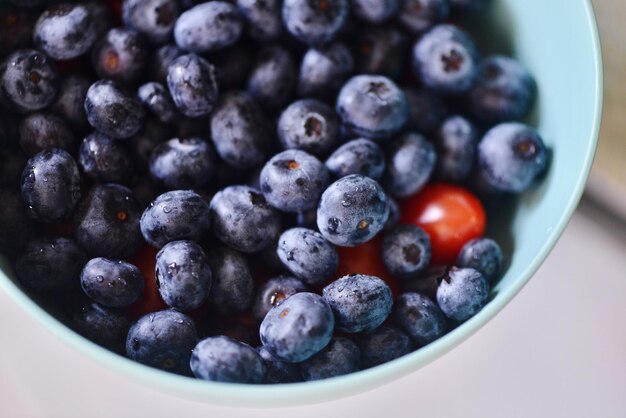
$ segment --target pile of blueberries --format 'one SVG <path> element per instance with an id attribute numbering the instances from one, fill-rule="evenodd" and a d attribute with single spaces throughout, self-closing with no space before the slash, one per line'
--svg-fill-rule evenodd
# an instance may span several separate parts
<path id="1" fill-rule="evenodd" d="M 398 223 L 401 202 L 434 181 L 460 184 L 481 196 L 521 193 L 546 170 L 549 154 L 537 131 L 520 121 L 531 111 L 538 87 L 522 64 L 507 56 L 482 56 L 469 33 L 453 23 L 459 15 L 484 13 L 487 0 L 149 0 L 95 1 L 9 0 L 0 7 L 0 251 L 12 261 L 17 281 L 35 298 L 53 304 L 73 329 L 99 344 L 146 365 L 211 381 L 247 383 L 282 383 L 329 378 L 385 363 L 432 342 L 475 314 L 487 303 L 490 287 L 502 274 L 503 254 L 497 242 L 483 237 L 465 244 L 455 266 L 431 267 L 431 240 L 420 226 Z M 337 278 L 341 247 L 361 246 L 375 237 L 382 240 L 380 256 L 389 277 L 376 277 L 359 271 Z M 402 292 L 388 284 L 402 282 Z"/>

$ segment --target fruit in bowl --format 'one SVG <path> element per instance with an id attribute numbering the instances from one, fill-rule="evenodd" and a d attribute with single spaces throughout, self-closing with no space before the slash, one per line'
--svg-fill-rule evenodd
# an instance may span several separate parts
<path id="1" fill-rule="evenodd" d="M 22 291 L 49 312 L 98 344 L 152 367 L 219 382 L 251 383 L 335 379 L 280 388 L 302 397 L 321 398 L 350 382 L 344 393 L 393 378 L 402 368 L 413 369 L 452 347 L 494 315 L 526 282 L 562 229 L 580 193 L 594 146 L 598 71 L 594 66 L 594 34 L 589 21 L 579 19 L 590 35 L 580 39 L 589 60 L 582 89 L 590 107 L 558 109 L 552 99 L 572 94 L 555 73 L 537 64 L 546 53 L 523 47 L 533 38 L 527 18 L 535 3 L 496 2 L 466 13 L 482 2 L 408 2 L 375 10 L 362 1 L 276 2 L 261 10 L 255 2 L 210 2 L 196 6 L 162 0 L 124 2 L 106 12 L 100 5 L 74 3 L 3 9 L 6 23 L 35 21 L 32 31 L 14 31 L 2 44 L 2 155 L 3 211 L 0 220 L 0 242 L 11 266 L 1 284 L 54 329 L 90 352 L 183 394 L 258 400 L 272 388 L 200 382 L 147 368 L 96 349 L 42 312 Z M 77 26 L 98 13 L 111 13 L 110 22 L 122 20 L 121 28 L 105 27 L 98 41 L 84 37 L 69 61 L 58 52 L 57 32 L 44 29 L 65 22 Z M 508 10 L 518 26 L 510 39 L 520 61 L 505 55 L 505 49 L 475 40 L 489 31 L 494 14 L 503 19 Z M 585 122 L 580 148 L 562 142 L 572 113 Z M 62 89 L 69 77 L 85 77 L 89 82 Z M 589 17 L 589 9 L 582 4 L 567 11 Z M 79 149 L 69 137 L 85 138 Z"/>

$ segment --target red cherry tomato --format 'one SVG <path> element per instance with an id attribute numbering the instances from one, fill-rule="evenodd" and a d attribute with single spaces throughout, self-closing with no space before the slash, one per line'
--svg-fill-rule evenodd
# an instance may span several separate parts
<path id="1" fill-rule="evenodd" d="M 137 318 L 148 313 L 166 309 L 167 305 L 162 300 L 156 286 L 155 271 L 157 249 L 144 245 L 140 251 L 129 261 L 140 269 L 145 278 L 145 282 L 144 295 L 142 299 L 134 304 L 128 307 L 128 313 L 133 318 Z"/>
<path id="2" fill-rule="evenodd" d="M 454 264 L 459 253 L 464 244 L 470 240 L 481 237 L 484 233 L 486 224 L 486 217 L 484 209 L 479 199 L 464 188 L 452 184 L 434 183 L 426 186 L 422 191 L 401 204 L 401 223 L 420 225 L 429 234 L 432 246 L 432 255 L 431 264 Z"/>

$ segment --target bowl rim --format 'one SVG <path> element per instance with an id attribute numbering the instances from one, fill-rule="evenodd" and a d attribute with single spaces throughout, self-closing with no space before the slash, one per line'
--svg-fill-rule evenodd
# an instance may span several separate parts
<path id="1" fill-rule="evenodd" d="M 44 328 L 70 347 L 84 354 L 100 366 L 114 369 L 122 375 L 135 381 L 142 381 L 164 392 L 197 401 L 202 401 L 223 405 L 253 407 L 278 407 L 303 405 L 332 400 L 370 390 L 411 373 L 446 353 L 474 334 L 510 302 L 528 282 L 552 250 L 565 229 L 582 195 L 594 158 L 600 130 L 603 95 L 603 74 L 600 38 L 591 0 L 583 0 L 586 24 L 592 39 L 592 50 L 594 57 L 595 97 L 593 121 L 591 131 L 592 138 L 588 143 L 582 168 L 576 180 L 576 186 L 557 222 L 534 259 L 517 277 L 510 285 L 498 291 L 498 297 L 491 301 L 475 316 L 441 338 L 409 354 L 378 367 L 323 381 L 273 385 L 250 385 L 221 383 L 201 381 L 151 368 L 115 354 L 80 336 L 47 312 L 28 296 L 0 270 L 0 288 L 19 306 L 30 314 Z"/>

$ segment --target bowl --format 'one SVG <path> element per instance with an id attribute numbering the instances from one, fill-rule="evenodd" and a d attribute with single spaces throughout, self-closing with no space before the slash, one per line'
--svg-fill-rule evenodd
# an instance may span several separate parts
<path id="1" fill-rule="evenodd" d="M 148 386 L 197 401 L 244 406 L 284 406 L 319 402 L 343 397 L 373 388 L 413 372 L 449 351 L 469 337 L 496 315 L 525 285 L 547 256 L 566 226 L 581 196 L 592 163 L 597 140 L 601 110 L 602 80 L 600 49 L 592 7 L 587 0 L 495 0 L 480 23 L 468 19 L 467 26 L 476 34 L 484 53 L 497 52 L 512 53 L 535 74 L 539 88 L 539 99 L 530 121 L 537 128 L 552 151 L 551 167 L 543 182 L 523 195 L 513 206 L 494 208 L 488 234 L 503 243 L 509 255 L 507 272 L 493 289 L 489 303 L 475 316 L 438 340 L 408 355 L 381 366 L 349 375 L 321 381 L 284 385 L 245 385 L 205 382 L 175 375 L 147 367 L 114 354 L 88 341 L 72 331 L 31 300 L 16 283 L 6 260 L 0 257 L 0 288 L 4 291 L 54 335 L 108 369 L 112 369 Z"/>

